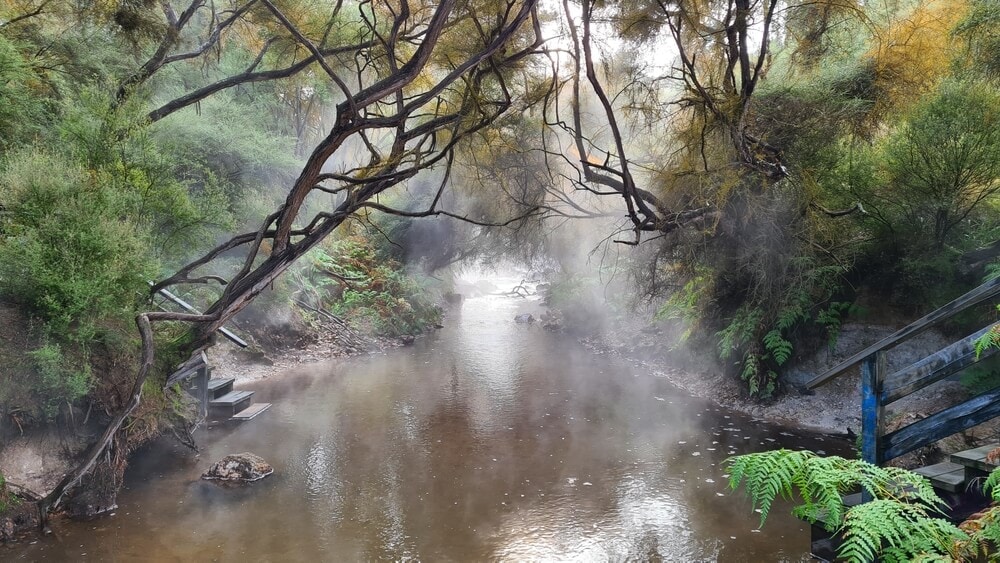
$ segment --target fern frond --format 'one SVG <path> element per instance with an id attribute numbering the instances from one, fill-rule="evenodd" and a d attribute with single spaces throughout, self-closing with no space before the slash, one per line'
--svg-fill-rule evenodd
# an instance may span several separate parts
<path id="1" fill-rule="evenodd" d="M 755 509 L 760 509 L 762 526 L 765 522 L 774 501 L 779 497 L 791 499 L 797 482 L 801 482 L 801 473 L 808 462 L 817 456 L 811 452 L 805 451 L 782 450 L 750 454 L 729 458 L 727 462 L 730 473 L 730 488 L 735 489 L 745 482 Z"/>
<path id="2" fill-rule="evenodd" d="M 763 340 L 765 347 L 779 366 L 784 364 L 791 356 L 793 349 L 793 344 L 782 336 L 781 330 L 777 329 L 773 329 L 764 335 Z"/>
<path id="3" fill-rule="evenodd" d="M 983 485 L 983 492 L 991 497 L 995 502 L 1000 502 L 1000 483 L 1000 469 L 994 469 L 989 475 Z"/>
<path id="4" fill-rule="evenodd" d="M 893 499 L 878 499 L 850 508 L 845 517 L 843 531 L 845 540 L 838 551 L 838 556 L 847 561 L 863 563 L 870 561 L 909 561 L 918 555 L 925 556 L 937 555 L 947 556 L 955 542 L 967 540 L 968 536 L 960 529 L 943 519 L 929 517 L 925 509 L 918 505 L 900 502 Z"/>

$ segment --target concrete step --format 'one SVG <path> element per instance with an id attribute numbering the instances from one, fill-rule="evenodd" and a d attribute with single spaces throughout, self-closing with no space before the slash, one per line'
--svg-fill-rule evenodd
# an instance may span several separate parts
<path id="1" fill-rule="evenodd" d="M 967 482 L 967 468 L 963 465 L 947 461 L 915 469 L 914 472 L 927 478 L 935 488 L 951 492 L 961 492 L 965 490 Z"/>
<path id="2" fill-rule="evenodd" d="M 209 417 L 213 419 L 224 419 L 229 418 L 250 406 L 254 392 L 252 391 L 232 391 L 209 402 Z"/>
<path id="3" fill-rule="evenodd" d="M 209 399 L 212 400 L 223 396 L 231 392 L 232 392 L 235 378 L 219 378 L 215 379 L 210 379 L 207 384 L 209 395 Z"/>
<path id="4" fill-rule="evenodd" d="M 1000 444 L 993 443 L 988 445 L 951 454 L 950 458 L 951 462 L 958 464 L 979 472 L 988 473 L 1000 466 L 1000 456 L 987 459 L 988 455 L 995 450 L 1000 449 Z"/>
<path id="5" fill-rule="evenodd" d="M 238 412 L 232 416 L 230 420 L 239 421 L 247 421 L 252 419 L 259 415 L 271 407 L 272 403 L 255 403 Z"/>

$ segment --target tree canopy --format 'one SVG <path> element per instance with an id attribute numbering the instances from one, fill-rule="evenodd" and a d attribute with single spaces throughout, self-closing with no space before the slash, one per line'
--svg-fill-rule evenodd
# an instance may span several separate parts
<path id="1" fill-rule="evenodd" d="M 795 3 L 784 0 L 560 0 L 341 0 L 331 3 L 284 0 L 68 2 L 61 0 L 0 0 L 0 293 L 28 306 L 67 359 L 47 362 L 79 396 L 81 378 L 71 365 L 98 345 L 129 334 L 128 318 L 137 319 L 139 349 L 132 395 L 107 407 L 119 413 L 81 467 L 44 502 L 49 507 L 90 467 L 139 403 L 146 378 L 153 372 L 161 388 L 184 362 L 211 344 L 213 334 L 307 255 L 317 264 L 324 239 L 353 225 L 410 238 L 404 254 L 432 269 L 475 255 L 542 253 L 557 246 L 560 225 L 579 224 L 609 245 L 625 247 L 630 276 L 615 277 L 624 294 L 664 299 L 660 318 L 683 325 L 682 334 L 717 351 L 755 394 L 769 395 L 795 350 L 817 334 L 831 340 L 858 296 L 869 290 L 903 306 L 942 301 L 965 282 L 961 256 L 1000 239 L 1000 138 L 995 127 L 1000 106 L 994 27 L 998 11 L 996 0 L 866 3 L 843 0 Z M 154 289 L 197 286 L 204 314 L 150 311 L 148 278 Z M 457 223 L 425 239 L 402 219 L 451 218 Z"/>

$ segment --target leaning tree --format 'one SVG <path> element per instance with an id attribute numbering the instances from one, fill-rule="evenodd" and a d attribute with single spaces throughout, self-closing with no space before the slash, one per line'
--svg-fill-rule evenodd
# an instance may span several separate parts
<path id="1" fill-rule="evenodd" d="M 186 49 L 175 40 L 183 26 L 190 25 L 203 2 L 197 0 L 180 15 L 166 14 L 172 30 L 150 59 L 118 89 L 122 99 L 163 66 L 202 53 L 216 45 L 225 28 L 252 10 L 258 21 L 267 18 L 308 53 L 305 57 L 273 71 L 257 70 L 271 43 L 265 43 L 251 66 L 246 71 L 192 91 L 150 112 L 153 121 L 235 84 L 284 76 L 308 67 L 328 79 L 340 94 L 334 123 L 306 161 L 280 208 L 266 217 L 255 231 L 235 235 L 155 284 L 151 292 L 181 284 L 219 283 L 224 287 L 216 300 L 201 314 L 149 311 L 138 314 L 135 319 L 141 342 L 141 357 L 129 400 L 86 453 L 81 463 L 38 503 L 43 518 L 107 451 L 125 421 L 140 403 L 144 384 L 155 368 L 154 324 L 165 322 L 189 324 L 190 339 L 183 353 L 190 358 L 176 369 L 178 373 L 192 365 L 201 351 L 211 346 L 214 332 L 238 313 L 294 263 L 352 216 L 375 211 L 406 217 L 449 216 L 489 226 L 511 224 L 543 212 L 529 201 L 520 202 L 511 216 L 500 222 L 479 219 L 441 205 L 457 150 L 479 132 L 521 107 L 524 69 L 543 44 L 537 0 L 360 1 L 352 5 L 358 12 L 349 22 L 359 33 L 342 33 L 323 25 L 311 32 L 295 23 L 275 0 L 246 0 L 223 14 L 212 14 L 207 39 Z M 438 191 L 425 209 L 391 208 L 378 197 L 426 173 L 434 176 Z M 336 154 L 363 147 L 365 158 L 333 167 L 328 164 Z M 241 251 L 242 261 L 229 276 L 219 276 L 215 264 Z M 334 203 L 317 212 L 310 201 L 323 193 Z M 330 22 L 345 26 L 339 16 L 345 4 L 336 2 Z M 344 44 L 336 45 L 337 37 L 347 37 Z"/>

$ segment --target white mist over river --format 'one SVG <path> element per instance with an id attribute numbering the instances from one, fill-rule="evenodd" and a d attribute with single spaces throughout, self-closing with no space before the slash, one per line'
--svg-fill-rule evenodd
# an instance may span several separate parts
<path id="1" fill-rule="evenodd" d="M 274 402 L 272 409 L 249 423 L 199 432 L 201 456 L 159 444 L 136 455 L 114 516 L 90 522 L 58 523 L 54 537 L 0 549 L 0 559 L 23 561 L 478 561 L 808 561 L 808 526 L 788 516 L 788 504 L 777 505 L 763 531 L 743 492 L 729 492 L 723 462 L 728 455 L 782 447 L 809 447 L 843 454 L 832 441 L 799 436 L 691 398 L 629 361 L 592 354 L 569 337 L 513 321 L 515 314 L 545 310 L 536 297 L 487 296 L 468 299 L 448 312 L 443 329 L 418 339 L 415 345 L 372 356 L 303 366 L 286 375 L 254 383 L 257 400 Z M 246 488 L 229 489 L 198 479 L 201 472 L 224 454 L 254 451 L 275 466 L 275 475 Z"/>

